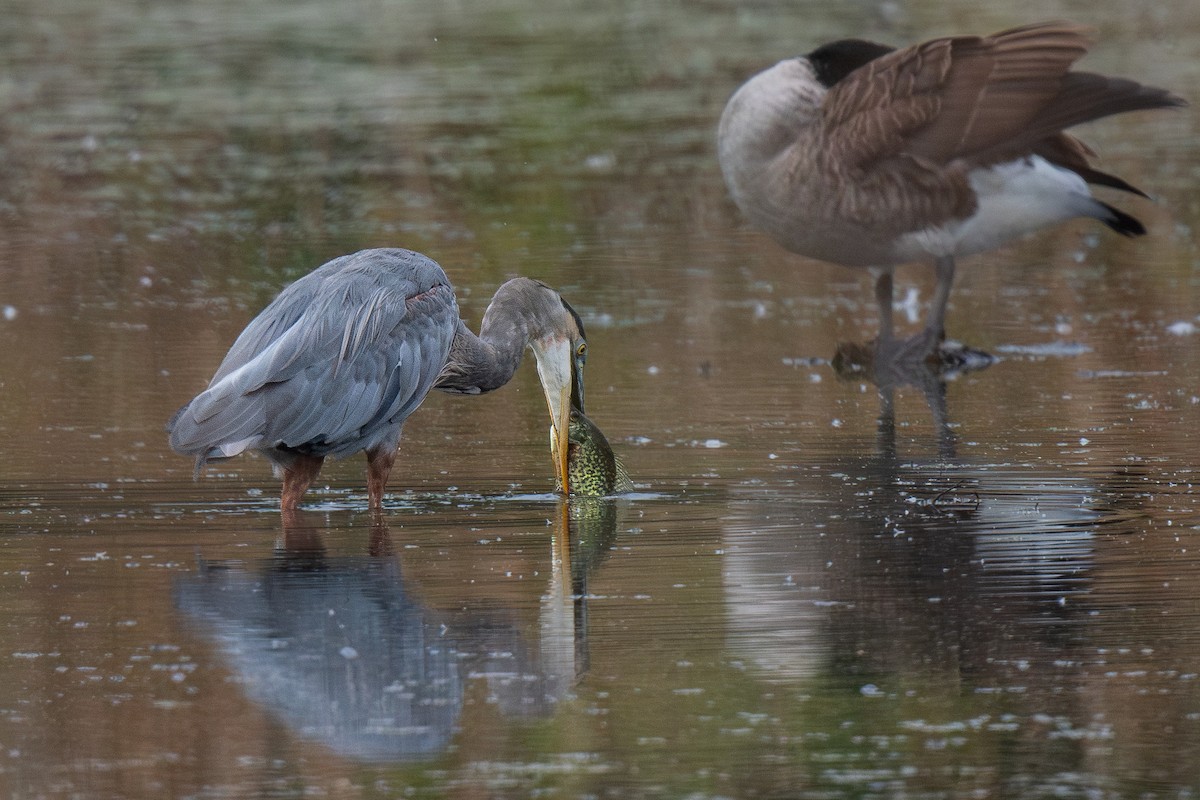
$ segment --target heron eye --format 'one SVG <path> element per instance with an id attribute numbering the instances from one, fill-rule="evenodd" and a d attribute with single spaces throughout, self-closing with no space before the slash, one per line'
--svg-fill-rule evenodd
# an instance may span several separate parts
<path id="1" fill-rule="evenodd" d="M 586 343 L 581 342 L 576 349 L 576 357 L 582 358 L 586 356 L 587 351 L 587 347 Z"/>

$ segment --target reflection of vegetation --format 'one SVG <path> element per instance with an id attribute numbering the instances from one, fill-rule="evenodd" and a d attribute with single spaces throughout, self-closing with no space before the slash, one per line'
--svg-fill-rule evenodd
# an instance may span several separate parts
<path id="1" fill-rule="evenodd" d="M 624 135 L 641 152 L 646 122 L 694 119 L 698 104 L 686 96 L 673 100 L 656 91 L 649 105 L 629 102 L 662 68 L 646 39 L 669 21 L 641 10 L 636 29 L 624 17 L 588 6 L 539 9 L 534 26 L 523 4 L 484 5 L 468 11 L 401 3 L 382 9 L 352 3 L 334 10 L 319 4 L 259 8 L 254 14 L 230 7 L 163 6 L 147 16 L 139 7 L 108 4 L 54 30 L 52 47 L 73 52 L 76 60 L 43 64 L 27 47 L 15 47 L 12 56 L 42 82 L 44 96 L 7 116 L 18 158 L 8 170 L 33 168 L 24 180 L 0 181 L 10 203 L 31 212 L 106 217 L 133 249 L 198 238 L 242 241 L 241 256 L 208 265 L 206 278 L 274 279 L 276 275 L 247 273 L 268 261 L 303 269 L 360 246 L 398 243 L 424 250 L 439 242 L 471 238 L 483 256 L 479 277 L 488 284 L 513 271 L 516 258 L 535 248 L 556 258 L 595 223 L 588 186 L 616 170 L 639 170 L 638 164 L 614 157 Z M 58 174 L 71 182 L 28 189 L 27 182 Z"/>

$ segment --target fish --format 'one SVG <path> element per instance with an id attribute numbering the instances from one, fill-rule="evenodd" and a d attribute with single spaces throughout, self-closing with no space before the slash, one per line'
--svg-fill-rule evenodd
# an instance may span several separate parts
<path id="1" fill-rule="evenodd" d="M 634 487 L 620 459 L 616 456 L 603 432 L 595 423 L 576 408 L 571 408 L 568 432 L 568 467 L 569 495 L 576 497 L 600 497 L 629 492 Z M 556 433 L 552 427 L 551 433 L 552 443 Z"/>

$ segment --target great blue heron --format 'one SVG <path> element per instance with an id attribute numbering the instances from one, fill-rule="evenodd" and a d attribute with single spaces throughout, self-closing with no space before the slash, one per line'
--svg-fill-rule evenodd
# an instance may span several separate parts
<path id="1" fill-rule="evenodd" d="M 752 77 L 733 94 L 722 114 L 718 134 L 719 161 L 732 197 L 749 220 L 794 253 L 849 266 L 875 268 L 881 331 L 876 348 L 895 357 L 923 359 L 936 349 L 943 336 L 944 317 L 958 256 L 987 251 L 1034 230 L 1075 217 L 1093 217 L 1124 236 L 1140 236 L 1146 230 L 1135 218 L 1091 196 L 1088 182 L 1143 195 L 1127 182 L 1089 166 L 1092 150 L 1063 130 L 1083 122 L 1127 111 L 1184 105 L 1177 95 L 1128 80 L 1070 70 L 1092 43 L 1085 29 L 1065 21 L 1018 27 L 992 35 L 939 38 L 899 50 L 862 40 L 842 40 L 781 62 Z M 892 338 L 892 273 L 897 264 L 932 258 L 938 281 L 924 330 L 904 343 Z"/>
<path id="2" fill-rule="evenodd" d="M 405 420 L 433 389 L 477 395 L 499 388 L 512 378 L 527 346 L 533 350 L 554 429 L 553 457 L 557 478 L 567 487 L 568 420 L 572 406 L 583 409 L 583 370 L 587 348 L 581 319 L 556 291 L 536 280 L 520 277 L 506 282 L 497 291 L 485 312 L 478 337 L 460 320 L 454 291 L 442 267 L 422 254 L 402 249 L 374 249 L 336 258 L 286 287 L 239 335 L 205 391 L 175 413 L 168 426 L 172 449 L 195 457 L 198 473 L 209 459 L 228 458 L 253 449 L 269 458 L 282 479 L 281 507 L 292 511 L 329 456 L 340 457 L 366 451 L 369 507 L 379 509 Z"/>

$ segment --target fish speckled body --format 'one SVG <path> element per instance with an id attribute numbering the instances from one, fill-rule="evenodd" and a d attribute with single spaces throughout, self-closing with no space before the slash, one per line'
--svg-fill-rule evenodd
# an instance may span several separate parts
<path id="1" fill-rule="evenodd" d="M 602 431 L 588 418 L 576 409 L 572 409 L 568 431 L 568 462 L 569 494 L 582 497 L 598 497 L 631 491 L 632 484 L 620 461 L 615 455 Z"/>

